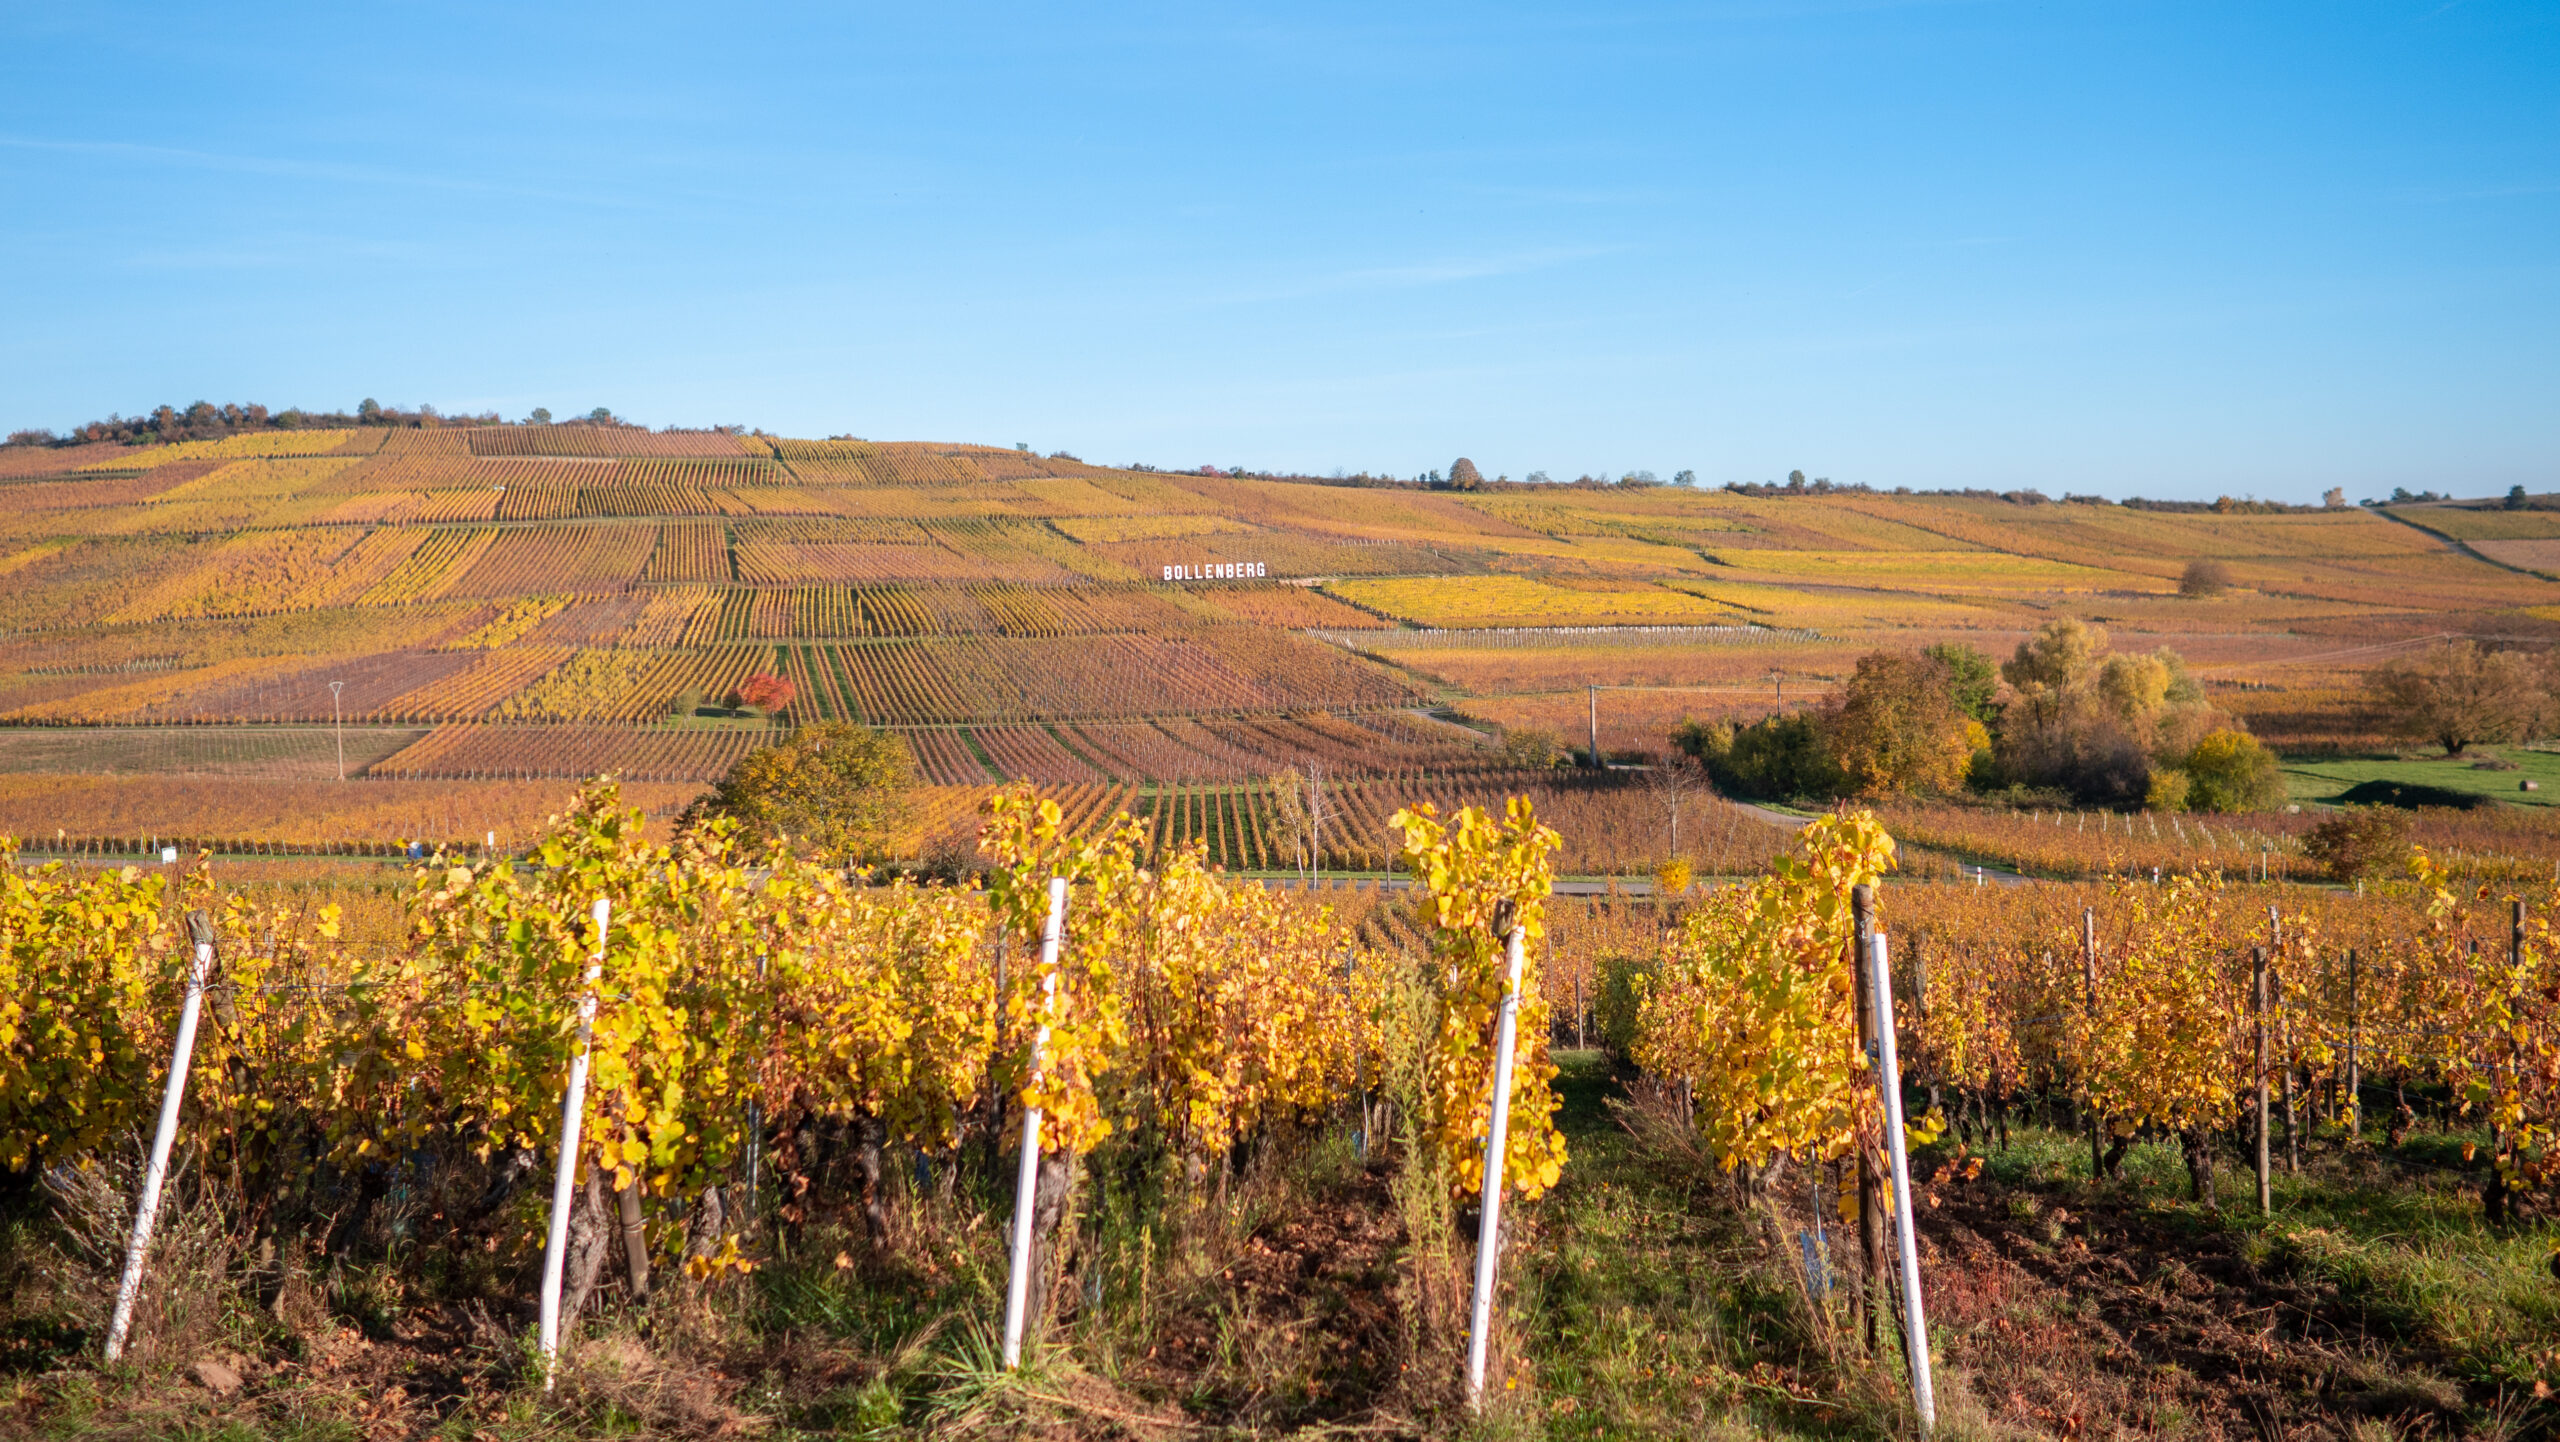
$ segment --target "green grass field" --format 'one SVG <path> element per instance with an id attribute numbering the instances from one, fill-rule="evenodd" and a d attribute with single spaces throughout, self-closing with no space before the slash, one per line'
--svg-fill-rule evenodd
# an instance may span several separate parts
<path id="1" fill-rule="evenodd" d="M 2336 804 L 2339 796 L 2357 783 L 2374 780 L 2426 785 L 2493 797 L 2503 803 L 2547 807 L 2560 799 L 2560 752 L 2510 747 L 2476 747 L 2462 758 L 2309 760 L 2288 762 L 2284 767 L 2290 796 L 2296 803 Z M 2517 770 L 2475 769 L 2474 762 L 2499 757 L 2517 764 Z M 2522 792 L 2518 784 L 2527 778 L 2539 782 L 2539 791 Z"/>

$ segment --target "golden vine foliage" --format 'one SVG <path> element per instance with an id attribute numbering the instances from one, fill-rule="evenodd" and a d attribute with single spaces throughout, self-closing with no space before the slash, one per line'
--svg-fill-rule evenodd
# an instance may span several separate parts
<path id="1" fill-rule="evenodd" d="M 1151 1110 L 1178 1150 L 1192 1159 L 1222 1153 L 1274 1117 L 1302 1114 L 1327 1106 L 1347 1090 L 1367 1030 L 1350 964 L 1347 937 L 1326 908 L 1306 906 L 1253 883 L 1226 883 L 1207 867 L 1198 842 L 1175 852 L 1146 882 L 1138 899 L 1140 922 L 1129 940 L 1135 1004 L 1133 1106 Z"/>
<path id="2" fill-rule="evenodd" d="M 14 843 L 0 843 L 0 1168 L 20 1171 L 77 1157 L 133 1123 L 152 1091 L 159 1069 L 152 1056 L 157 1010 L 151 1004 L 178 957 L 162 912 L 163 879 L 131 868 L 83 875 L 56 862 L 34 869 L 19 868 Z"/>
<path id="3" fill-rule="evenodd" d="M 2247 924 L 2225 902 L 2218 884 L 2180 875 L 2163 886 L 2127 885 L 2101 941 L 2094 1005 L 2084 1001 L 2068 1025 L 2066 1045 L 2085 1100 L 2122 1136 L 2145 1124 L 2180 1130 L 2226 1126 L 2237 1113 L 2240 1086 L 2254 1061 L 2243 1048 L 2251 1013 L 2246 959 L 2233 968 L 2219 945 L 2235 927 Z"/>
<path id="4" fill-rule="evenodd" d="M 1127 1000 L 1115 954 L 1130 923 L 1131 897 L 1142 878 L 1134 859 L 1144 831 L 1122 815 L 1098 835 L 1079 840 L 1067 833 L 1057 803 L 1020 786 L 989 797 L 980 847 L 997 863 L 987 876 L 988 899 L 1021 962 L 1010 970 L 1005 1003 L 1008 1033 L 1023 1049 L 1006 1061 L 1022 1105 L 1042 1110 L 1041 1147 L 1050 1152 L 1087 1153 L 1114 1129 L 1097 1093 L 1097 1080 L 1121 1063 L 1127 1044 Z M 1048 882 L 1062 876 L 1082 889 L 1071 896 L 1059 954 L 1053 965 L 1041 963 L 1040 940 L 1047 911 Z M 1045 1026 L 1045 1044 L 1030 1054 Z"/>
<path id="5" fill-rule="evenodd" d="M 748 887 L 723 831 L 691 834 L 672 851 L 643 840 L 641 812 L 619 806 L 617 789 L 607 780 L 590 786 L 544 838 L 527 868 L 504 861 L 422 867 L 412 888 L 412 947 L 391 962 L 359 974 L 362 1016 L 344 1093 L 361 1123 L 348 1132 L 355 1155 L 445 1125 L 467 1132 L 483 1153 L 503 1146 L 547 1150 L 553 1144 L 581 1000 L 592 986 L 597 1000 L 581 1138 L 586 1161 L 610 1171 L 618 1188 L 639 1180 L 661 1196 L 719 1173 L 739 1146 L 747 1075 L 735 1058 L 742 1028 L 752 1034 L 752 960 L 745 947 Z M 612 904 L 597 980 L 586 977 L 598 949 L 589 910 L 599 896 Z"/>
<path id="6" fill-rule="evenodd" d="M 1856 1025 L 1851 889 L 1877 880 L 1893 865 L 1894 843 L 1869 811 L 1822 817 L 1800 832 L 1796 850 L 1748 888 L 1721 891 L 1693 911 L 1670 942 L 1639 1002 L 1636 1060 L 1655 1074 L 1689 1081 L 1699 1127 L 1726 1168 L 1762 1165 L 1781 1152 L 1807 1159 L 1837 1159 L 1877 1132 L 1877 1109 Z"/>
<path id="7" fill-rule="evenodd" d="M 1462 1192 L 1481 1192 L 1490 1127 L 1497 1019 L 1507 981 L 1507 933 L 1515 925 L 1525 937 L 1502 1181 L 1533 1199 L 1557 1183 L 1567 1154 L 1552 1117 L 1560 1103 L 1551 1085 L 1557 1069 L 1548 1059 L 1549 1007 L 1538 986 L 1536 941 L 1544 935 L 1544 903 L 1552 888 L 1552 854 L 1562 843 L 1555 832 L 1537 821 L 1527 797 L 1512 797 L 1499 823 L 1480 808 L 1466 807 L 1444 828 L 1428 802 L 1396 812 L 1390 823 L 1401 833 L 1403 866 L 1426 888 L 1433 958 L 1441 982 L 1439 1014 L 1425 1062 L 1424 1119 L 1448 1179 Z"/>
<path id="8" fill-rule="evenodd" d="M 777 1111 L 801 1108 L 837 1116 L 863 1114 L 885 1122 L 889 1140 L 931 1151 L 945 1150 L 957 1141 L 957 1120 L 981 1095 L 988 1056 L 995 1045 L 993 977 L 977 963 L 989 916 L 977 898 L 965 892 L 897 883 L 881 890 L 850 885 L 839 871 L 815 868 L 782 856 L 765 891 L 777 945 L 770 998 L 779 1063 L 770 1094 Z"/>

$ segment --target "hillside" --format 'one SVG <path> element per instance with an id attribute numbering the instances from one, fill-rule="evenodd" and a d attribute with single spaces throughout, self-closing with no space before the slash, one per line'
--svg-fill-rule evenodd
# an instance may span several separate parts
<path id="1" fill-rule="evenodd" d="M 1433 491 L 1115 469 L 987 446 L 826 441 L 569 425 L 256 431 L 209 442 L 0 449 L 0 777 L 0 825 L 41 835 L 120 835 L 140 828 L 288 843 L 319 823 L 286 791 L 231 826 L 103 778 L 141 774 L 221 778 L 235 797 L 337 780 L 342 721 L 346 774 L 378 786 L 615 772 L 682 790 L 714 777 L 779 724 L 843 717 L 898 729 L 937 786 L 972 789 L 1020 775 L 1140 809 L 1239 864 L 1269 864 L 1250 781 L 1310 760 L 1380 787 L 1469 785 L 1500 770 L 1499 727 L 1541 727 L 1580 742 L 1598 685 L 1604 749 L 1650 750 L 1681 715 L 1753 714 L 1811 698 L 1865 649 L 1962 636 L 1995 655 L 2056 614 L 2102 621 L 2125 649 L 2171 644 L 2272 744 L 2315 751 L 2368 742 L 2347 671 L 2427 634 L 2553 630 L 2560 584 L 2486 559 L 2508 537 L 2440 535 L 2366 511 L 2215 514 L 1937 496 L 1751 496 L 1666 486 Z M 470 835 L 526 819 L 422 795 L 401 835 Z M 758 671 L 787 677 L 797 697 L 774 718 L 726 715 L 723 696 Z M 2196 558 L 2226 561 L 2238 587 L 2213 599 L 2181 599 L 2176 578 Z"/>

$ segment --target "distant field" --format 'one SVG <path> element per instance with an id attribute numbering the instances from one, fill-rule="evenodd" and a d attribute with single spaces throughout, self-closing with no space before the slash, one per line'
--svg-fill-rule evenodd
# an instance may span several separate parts
<path id="1" fill-rule="evenodd" d="M 2397 512 L 2437 533 L 2361 509 L 2257 515 L 1939 496 L 1749 496 L 1657 485 L 1451 491 L 1123 469 L 1007 448 L 551 425 L 269 432 L 167 447 L 0 447 L 0 778 L 170 777 L 185 787 L 112 790 L 117 817 L 198 816 L 219 786 L 334 780 L 333 719 L 347 723 L 347 771 L 430 787 L 613 771 L 660 786 L 699 786 L 782 727 L 841 719 L 895 728 L 929 781 L 965 788 L 1021 776 L 1049 785 L 1136 788 L 1259 785 L 1273 772 L 1319 761 L 1342 777 L 1471 779 L 1490 765 L 1484 742 L 1419 716 L 1446 701 L 1490 722 L 1580 735 L 1597 684 L 1608 750 L 1650 752 L 1683 715 L 1752 717 L 1836 685 L 1864 652 L 1959 638 L 1998 657 L 2057 615 L 2105 624 L 2119 650 L 2178 649 L 2226 707 L 2280 747 L 2351 752 L 2376 745 L 2358 674 L 2399 646 L 2454 630 L 2532 631 L 2560 614 L 2560 584 L 2486 563 L 2441 539 L 2451 534 L 2517 565 L 2560 569 L 2553 515 L 2421 506 Z M 303 829 L 400 826 L 393 790 L 317 794 Z M 771 722 L 692 715 L 759 671 L 789 680 L 796 696 Z M 2209 599 L 2174 594 L 2188 562 L 2223 561 L 2239 586 Z M 73 804 L 54 790 L 28 826 Z"/>
<path id="2" fill-rule="evenodd" d="M 2479 540 L 2469 543 L 2482 555 L 2504 564 L 2549 575 L 2560 574 L 2560 535 L 2546 538 L 2526 539 Z"/>
<path id="3" fill-rule="evenodd" d="M 2468 541 L 2560 539 L 2560 511 L 2483 509 L 2443 506 L 2421 506 L 2395 509 L 2394 514 L 2440 534 Z"/>

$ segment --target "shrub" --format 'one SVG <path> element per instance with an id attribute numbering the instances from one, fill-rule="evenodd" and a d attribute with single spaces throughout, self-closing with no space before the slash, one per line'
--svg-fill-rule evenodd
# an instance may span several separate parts
<path id="1" fill-rule="evenodd" d="M 1516 769 L 1537 770 L 1551 768 L 1559 752 L 1559 743 L 1553 731 L 1537 728 L 1519 727 L 1506 729 L 1503 734 L 1502 745 L 1505 764 Z"/>
<path id="2" fill-rule="evenodd" d="M 1693 879 L 1692 867 L 1685 861 L 1675 858 L 1664 863 L 1657 871 L 1655 877 L 1657 894 L 1667 896 L 1678 896 L 1686 893 Z"/>
<path id="3" fill-rule="evenodd" d="M 1769 717 L 1738 727 L 1726 722 L 1687 722 L 1674 733 L 1674 744 L 1700 762 L 1720 790 L 1733 795 L 1779 799 L 1799 797 L 1825 798 L 1844 794 L 1848 781 L 1834 759 L 1815 717 L 1807 712 Z"/>
<path id="4" fill-rule="evenodd" d="M 2209 732 L 2189 753 L 2184 771 L 2188 780 L 2188 805 L 2193 810 L 2213 812 L 2238 812 L 2270 809 L 2282 804 L 2287 793 L 2278 761 L 2266 748 L 2244 732 L 2226 729 Z"/>
<path id="5" fill-rule="evenodd" d="M 2234 586 L 2234 579 L 2228 566 L 2219 560 L 2197 560 L 2189 563 L 2182 573 L 2179 584 L 2179 594 L 2189 597 L 2209 597 L 2222 595 Z"/>
<path id="6" fill-rule="evenodd" d="M 2144 800 L 2144 809 L 2155 812 L 2180 812 L 2188 809 L 2191 791 L 2191 778 L 2183 769 L 2163 767 L 2152 771 L 2147 785 Z"/>
<path id="7" fill-rule="evenodd" d="M 2351 805 L 2335 816 L 2319 823 L 2304 838 L 2304 853 L 2323 866 L 2331 878 L 2344 884 L 2384 871 L 2408 850 L 2409 818 L 2392 808 Z"/>

